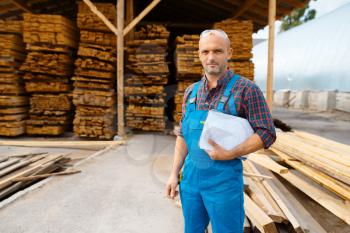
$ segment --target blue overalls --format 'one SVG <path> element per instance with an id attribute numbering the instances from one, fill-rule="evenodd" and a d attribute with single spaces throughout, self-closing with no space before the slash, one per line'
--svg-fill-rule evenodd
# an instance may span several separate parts
<path id="1" fill-rule="evenodd" d="M 186 113 L 182 123 L 182 128 L 183 134 L 188 150 L 188 154 L 184 163 L 184 167 L 180 184 L 180 194 L 185 224 L 185 233 L 203 233 L 207 227 L 210 221 L 213 229 L 213 233 L 242 233 L 244 221 L 243 194 L 243 174 L 242 163 L 240 159 L 235 159 L 227 161 L 218 161 L 212 160 L 206 152 L 199 148 L 199 139 L 203 128 L 203 124 L 207 117 L 208 110 L 196 110 L 196 97 L 200 82 L 196 82 L 186 104 Z M 224 112 L 225 105 L 228 101 L 230 114 L 237 115 L 233 99 L 230 95 L 232 88 L 239 77 L 238 75 L 234 75 L 229 81 L 219 102 L 216 109 L 219 111 Z"/>

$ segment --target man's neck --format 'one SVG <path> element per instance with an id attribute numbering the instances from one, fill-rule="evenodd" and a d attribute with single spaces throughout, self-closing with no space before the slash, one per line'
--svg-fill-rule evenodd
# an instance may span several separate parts
<path id="1" fill-rule="evenodd" d="M 217 85 L 218 80 L 222 78 L 224 78 L 224 77 L 226 73 L 226 71 L 218 75 L 213 75 L 205 74 L 207 78 L 208 82 L 208 86 L 209 90 L 216 87 Z"/>

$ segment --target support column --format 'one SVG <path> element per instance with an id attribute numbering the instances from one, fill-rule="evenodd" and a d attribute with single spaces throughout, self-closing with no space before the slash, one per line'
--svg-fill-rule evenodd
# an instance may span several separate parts
<path id="1" fill-rule="evenodd" d="M 268 50 L 268 61 L 267 74 L 266 93 L 267 103 L 271 112 L 272 112 L 273 100 L 273 71 L 274 65 L 273 67 L 274 61 L 274 50 L 275 32 L 275 28 L 276 8 L 276 0 L 269 0 L 269 16 L 268 20 L 269 26 Z"/>
<path id="2" fill-rule="evenodd" d="M 125 135 L 124 126 L 124 38 L 123 34 L 124 26 L 124 0 L 118 0 L 117 3 L 117 28 L 118 32 L 117 43 L 117 92 L 118 114 L 118 134 L 121 138 Z"/>

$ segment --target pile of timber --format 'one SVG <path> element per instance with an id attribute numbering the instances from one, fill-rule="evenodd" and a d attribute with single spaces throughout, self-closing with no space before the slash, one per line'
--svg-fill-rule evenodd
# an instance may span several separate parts
<path id="1" fill-rule="evenodd" d="M 0 20 L 0 33 L 7 33 L 22 34 L 23 30 L 22 25 L 23 25 L 23 21 L 15 20 L 7 20 L 9 21 Z"/>
<path id="2" fill-rule="evenodd" d="M 350 146 L 346 145 L 308 133 L 300 131 L 296 131 L 288 133 L 278 132 L 277 140 L 269 150 L 250 154 L 244 164 L 244 171 L 247 173 L 253 173 L 259 177 L 245 177 L 246 190 L 245 197 L 245 205 L 246 215 L 252 224 L 262 232 L 278 232 L 276 223 L 289 223 L 292 227 L 288 232 L 329 232 L 329 229 L 324 229 L 322 222 L 312 216 L 312 212 L 309 212 L 290 190 L 285 187 L 284 182 L 286 182 L 298 189 L 333 214 L 350 226 Z M 272 177 L 272 179 L 260 179 L 265 176 Z"/>
<path id="3" fill-rule="evenodd" d="M 78 57 L 75 62 L 75 70 L 73 79 L 74 81 L 73 102 L 76 107 L 76 114 L 73 122 L 75 135 L 82 137 L 89 137 L 103 139 L 110 139 L 116 134 L 116 99 L 115 92 L 116 84 L 115 80 L 116 68 L 116 37 L 94 13 L 92 13 L 86 4 L 82 2 L 78 4 L 78 13 L 77 22 L 80 33 L 80 40 L 78 52 Z M 116 16 L 115 7 L 111 4 L 100 3 L 102 4 L 95 4 L 99 11 L 103 13 L 111 22 L 115 22 Z"/>
<path id="4" fill-rule="evenodd" d="M 253 45 L 252 41 L 253 25 L 252 21 L 246 20 L 242 20 L 227 19 L 220 22 L 214 23 L 214 28 L 224 30 L 227 34 L 231 42 L 231 47 L 233 51 L 231 59 L 229 61 L 230 68 L 236 73 L 243 76 L 248 79 L 253 80 L 254 78 L 254 66 L 251 61 L 252 55 L 252 49 Z"/>
<path id="5" fill-rule="evenodd" d="M 127 102 L 126 117 L 126 126 L 133 129 L 148 131 L 164 131 L 165 127 L 165 118 L 164 114 L 165 104 L 165 92 L 164 87 L 168 82 L 169 69 L 166 61 L 168 40 L 169 33 L 165 27 L 157 25 L 147 25 L 136 33 L 135 40 L 127 41 L 128 62 L 127 67 L 129 71 L 125 83 L 126 83 L 125 92 Z"/>
<path id="6" fill-rule="evenodd" d="M 71 123 L 71 111 L 72 107 L 70 93 L 72 88 L 70 83 L 70 79 L 73 73 L 73 59 L 72 54 L 76 48 L 78 39 L 76 27 L 72 22 L 60 15 L 30 14 L 23 14 L 23 37 L 28 53 L 24 62 L 19 69 L 24 72 L 25 88 L 30 95 L 30 103 L 29 118 L 26 123 L 26 133 L 32 135 L 59 135 L 64 133 L 68 128 Z"/>
<path id="7" fill-rule="evenodd" d="M 8 33 L 3 32 L 0 29 L 0 136 L 17 136 L 25 133 L 25 120 L 28 111 L 27 107 L 28 103 L 28 98 L 25 94 L 22 74 L 17 70 L 25 58 L 25 47 L 23 42 L 21 33 L 17 33 L 16 29 L 11 31 L 10 26 L 14 23 L 9 23 L 12 21 L 7 21 L 6 25 L 1 25 L 6 23 L 0 22 L 0 26 L 8 27 L 9 31 Z"/>
<path id="8" fill-rule="evenodd" d="M 76 170 L 65 170 L 67 167 L 67 163 L 72 159 L 68 157 L 68 154 L 38 153 L 29 153 L 27 154 L 16 154 L 5 156 L 0 156 L 0 201 L 1 201 L 20 190 L 21 190 L 45 178 L 49 177 L 53 175 L 65 175 L 80 172 Z"/>
<path id="9" fill-rule="evenodd" d="M 200 79 L 202 75 L 202 66 L 198 56 L 198 51 L 199 35 L 183 35 L 182 37 L 178 36 L 175 41 L 176 43 L 175 55 L 176 73 L 177 89 L 175 95 L 175 107 L 173 115 L 175 123 L 178 124 L 181 119 L 182 113 L 182 105 L 184 93 L 187 87 Z"/>

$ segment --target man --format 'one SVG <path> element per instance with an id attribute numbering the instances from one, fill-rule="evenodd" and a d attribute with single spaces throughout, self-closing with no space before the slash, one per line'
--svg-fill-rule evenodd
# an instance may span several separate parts
<path id="1" fill-rule="evenodd" d="M 243 199 L 243 171 L 240 157 L 256 151 L 262 148 L 268 148 L 276 140 L 276 134 L 270 112 L 260 89 L 252 82 L 235 74 L 228 69 L 228 60 L 231 56 L 230 40 L 225 32 L 221 30 L 207 30 L 201 33 L 199 44 L 199 57 L 205 72 L 203 78 L 198 82 L 190 86 L 185 92 L 182 111 L 183 111 L 179 135 L 177 136 L 172 171 L 165 189 L 166 197 L 175 198 L 179 172 L 184 164 L 180 186 L 180 194 L 185 224 L 185 233 L 203 233 L 210 222 L 214 233 L 243 233 L 244 214 Z M 255 133 L 245 141 L 231 150 L 225 150 L 210 139 L 209 143 L 214 147 L 212 151 L 205 151 L 199 148 L 199 140 L 209 109 L 215 109 L 233 115 L 245 118 L 249 121 Z"/>

